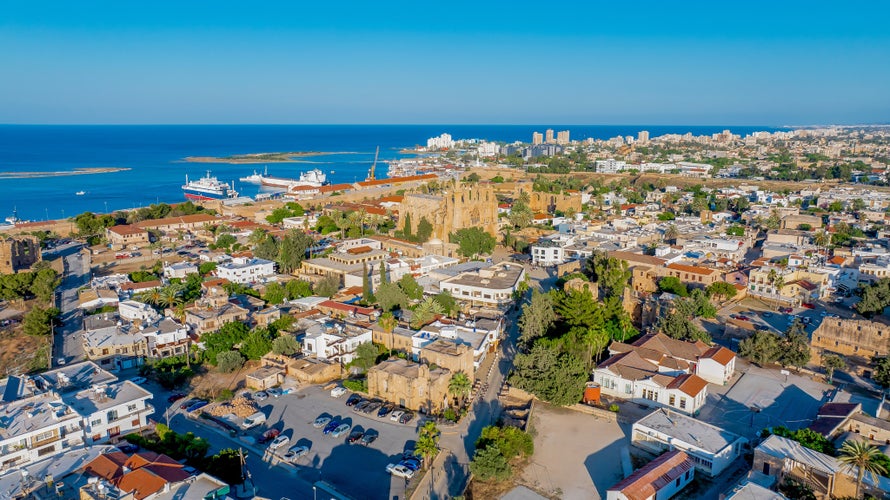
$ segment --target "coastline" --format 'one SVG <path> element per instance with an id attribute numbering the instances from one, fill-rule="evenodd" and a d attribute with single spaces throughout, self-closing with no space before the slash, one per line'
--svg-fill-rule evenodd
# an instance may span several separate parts
<path id="1" fill-rule="evenodd" d="M 335 152 L 308 151 L 304 152 L 287 152 L 255 153 L 222 157 L 206 156 L 189 156 L 180 161 L 190 163 L 213 163 L 236 164 L 284 163 L 297 163 L 302 158 L 331 155 L 344 154 L 357 154 L 354 152 Z"/>
<path id="2" fill-rule="evenodd" d="M 20 172 L 7 171 L 5 172 L 0 172 L 0 179 L 44 178 L 49 177 L 58 177 L 112 173 L 132 170 L 128 167 L 97 167 L 95 168 L 76 168 L 70 171 L 50 171 L 44 172 L 40 171 Z"/>

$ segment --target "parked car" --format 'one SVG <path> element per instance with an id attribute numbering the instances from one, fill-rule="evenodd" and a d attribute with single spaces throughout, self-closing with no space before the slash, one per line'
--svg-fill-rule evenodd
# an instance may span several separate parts
<path id="1" fill-rule="evenodd" d="M 791 307 L 782 307 L 784 308 L 780 308 L 781 313 L 790 314 L 793 312 L 793 308 Z"/>
<path id="2" fill-rule="evenodd" d="M 167 399 L 168 403 L 173 403 L 185 397 L 186 395 L 182 393 L 175 393 L 170 395 Z"/>
<path id="3" fill-rule="evenodd" d="M 771 317 L 772 315 L 773 314 L 769 311 L 763 311 L 761 314 L 762 317 Z"/>
<path id="4" fill-rule="evenodd" d="M 405 412 L 402 410 L 396 410 L 395 411 L 394 410 L 389 418 L 393 421 L 398 422 Z"/>
<path id="5" fill-rule="evenodd" d="M 334 431 L 337 427 L 338 428 L 341 424 L 340 420 L 336 419 L 334 419 L 325 426 L 323 430 L 323 434 L 327 435 Z"/>
<path id="6" fill-rule="evenodd" d="M 346 401 L 346 406 L 350 406 L 349 407 L 353 406 L 362 401 L 363 398 L 357 394 L 353 394 L 349 396 L 349 397 Z"/>
<path id="7" fill-rule="evenodd" d="M 256 426 L 260 425 L 266 421 L 266 415 L 262 412 L 257 412 L 244 419 L 241 425 L 243 429 L 249 429 Z"/>
<path id="8" fill-rule="evenodd" d="M 130 378 L 131 382 L 132 382 L 139 385 L 143 384 L 148 380 L 144 377 L 138 376 L 131 379 Z"/>
<path id="9" fill-rule="evenodd" d="M 338 398 L 345 394 L 347 392 L 346 388 L 341 386 L 337 386 L 332 389 L 330 393 L 331 397 Z"/>
<path id="10" fill-rule="evenodd" d="M 252 396 L 254 400 L 258 401 L 262 401 L 268 398 L 268 394 L 264 391 L 257 391 Z"/>
<path id="11" fill-rule="evenodd" d="M 367 446 L 371 444 L 377 439 L 378 435 L 376 432 L 366 432 L 363 436 L 361 440 L 361 444 Z"/>
<path id="12" fill-rule="evenodd" d="M 351 425 L 345 423 L 340 425 L 331 432 L 332 437 L 336 438 L 340 437 L 346 433 L 351 429 Z"/>
<path id="13" fill-rule="evenodd" d="M 269 444 L 269 448 L 273 450 L 281 447 L 285 445 L 289 442 L 289 436 L 279 435 Z"/>
<path id="14" fill-rule="evenodd" d="M 198 398 L 191 398 L 193 399 L 189 399 L 184 402 L 180 404 L 180 409 L 184 410 L 186 409 L 193 404 L 199 401 L 203 401 L 202 399 Z"/>
<path id="15" fill-rule="evenodd" d="M 404 466 L 414 471 L 418 471 L 421 467 L 421 461 L 416 457 L 411 457 L 409 458 L 405 458 L 398 464 Z"/>
<path id="16" fill-rule="evenodd" d="M 801 307 L 803 307 L 807 309 L 815 309 L 815 305 L 811 303 L 801 303 Z"/>
<path id="17" fill-rule="evenodd" d="M 291 448 L 288 452 L 284 454 L 283 459 L 290 462 L 293 462 L 304 456 L 306 456 L 309 452 L 309 448 L 306 446 L 296 446 Z"/>
<path id="18" fill-rule="evenodd" d="M 363 411 L 367 406 L 371 404 L 371 400 L 361 400 L 363 401 L 357 403 L 353 408 L 354 411 L 359 412 Z"/>
<path id="19" fill-rule="evenodd" d="M 134 444 L 128 443 L 125 443 L 117 445 L 117 447 L 121 452 L 126 453 L 133 453 L 139 451 L 139 446 Z"/>
<path id="20" fill-rule="evenodd" d="M 313 423 L 314 428 L 323 428 L 327 426 L 331 421 L 330 417 L 323 416 L 319 416 Z"/>
<path id="21" fill-rule="evenodd" d="M 186 407 L 186 411 L 190 413 L 195 411 L 205 406 L 210 403 L 207 401 L 205 401 L 201 400 L 203 401 L 198 401 L 194 403 L 187 408 Z"/>
<path id="22" fill-rule="evenodd" d="M 378 418 L 383 418 L 387 415 L 393 410 L 394 406 L 392 403 L 390 403 L 383 405 L 379 410 L 377 414 Z"/>
<path id="23" fill-rule="evenodd" d="M 282 393 L 281 389 L 273 387 L 273 388 L 266 389 L 265 391 L 268 396 L 271 396 L 277 398 L 282 395 Z"/>
<path id="24" fill-rule="evenodd" d="M 356 443 L 358 441 L 363 437 L 364 433 L 365 432 L 359 431 L 354 431 L 347 437 L 346 442 L 350 444 Z"/>
<path id="25" fill-rule="evenodd" d="M 407 424 L 408 423 L 414 418 L 414 414 L 410 412 L 405 412 L 399 419 L 399 423 L 403 424 Z"/>
<path id="26" fill-rule="evenodd" d="M 374 402 L 372 402 L 364 408 L 362 409 L 362 413 L 369 414 L 371 414 L 378 410 L 383 404 L 382 402 L 378 401 Z"/>
<path id="27" fill-rule="evenodd" d="M 415 472 L 402 465 L 396 464 L 388 464 L 386 468 L 387 472 L 394 476 L 401 477 L 408 479 L 412 478 Z"/>
<path id="28" fill-rule="evenodd" d="M 259 444 L 264 444 L 273 440 L 279 436 L 280 431 L 276 429 L 270 429 L 263 433 L 263 434 L 258 441 Z"/>

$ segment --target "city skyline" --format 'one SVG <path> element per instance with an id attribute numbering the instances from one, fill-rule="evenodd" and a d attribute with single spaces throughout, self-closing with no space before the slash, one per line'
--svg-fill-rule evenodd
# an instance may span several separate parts
<path id="1" fill-rule="evenodd" d="M 771 6 L 768 14 L 753 8 L 696 4 L 678 12 L 669 6 L 641 1 L 632 11 L 618 6 L 569 5 L 546 10 L 536 3 L 485 4 L 454 3 L 433 11 L 407 3 L 389 3 L 385 6 L 346 2 L 334 9 L 320 5 L 291 5 L 274 2 L 245 9 L 231 2 L 214 3 L 213 8 L 160 2 L 147 12 L 104 1 L 74 6 L 59 2 L 53 6 L 25 4 L 8 7 L 0 23 L 0 43 L 11 49 L 0 54 L 0 64 L 12 70 L 0 83 L 0 124 L 102 124 L 347 123 L 404 124 L 433 123 L 502 124 L 791 125 L 887 123 L 890 118 L 890 98 L 883 88 L 890 75 L 885 61 L 890 47 L 890 33 L 881 23 L 890 8 L 881 4 L 827 5 L 793 2 Z"/>

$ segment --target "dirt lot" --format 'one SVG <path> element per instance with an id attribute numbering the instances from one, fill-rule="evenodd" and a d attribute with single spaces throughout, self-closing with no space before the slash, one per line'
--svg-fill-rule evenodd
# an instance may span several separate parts
<path id="1" fill-rule="evenodd" d="M 36 369 L 45 368 L 48 358 L 49 338 L 34 337 L 24 334 L 20 323 L 17 323 L 0 328 L 0 373 L 6 374 L 13 373 L 24 373 Z"/>
<path id="2" fill-rule="evenodd" d="M 600 419 L 591 415 L 538 403 L 532 417 L 532 425 L 535 436 L 535 451 L 531 462 L 521 473 L 522 482 L 546 494 L 561 498 L 587 498 L 592 499 L 605 498 L 607 489 L 623 477 L 621 462 L 621 449 L 629 446 L 629 428 L 622 428 L 619 424 Z"/>

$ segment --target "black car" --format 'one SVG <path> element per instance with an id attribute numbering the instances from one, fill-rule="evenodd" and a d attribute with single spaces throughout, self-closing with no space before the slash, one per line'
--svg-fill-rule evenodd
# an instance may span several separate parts
<path id="1" fill-rule="evenodd" d="M 376 411 L 381 407 L 383 403 L 381 402 L 371 402 L 369 405 L 362 409 L 362 412 L 366 414 L 370 414 Z"/>
<path id="2" fill-rule="evenodd" d="M 360 402 L 363 398 L 357 394 L 353 394 L 349 396 L 349 397 L 346 401 L 346 406 L 350 407 L 355 405 Z"/>
<path id="3" fill-rule="evenodd" d="M 353 409 L 354 411 L 359 412 L 365 410 L 363 409 L 373 403 L 369 400 L 363 400 L 355 405 Z"/>
<path id="4" fill-rule="evenodd" d="M 173 403 L 185 397 L 187 395 L 180 393 L 175 393 L 171 395 L 170 395 L 167 400 L 169 403 Z"/>
<path id="5" fill-rule="evenodd" d="M 368 432 L 370 433 L 365 433 L 363 437 L 361 439 L 361 444 L 367 446 L 374 442 L 377 438 L 379 436 L 375 433 Z"/>
<path id="6" fill-rule="evenodd" d="M 389 403 L 384 405 L 378 410 L 377 417 L 382 418 L 389 414 L 393 409 L 395 404 Z"/>
<path id="7" fill-rule="evenodd" d="M 354 431 L 347 437 L 346 442 L 351 444 L 356 442 L 363 438 L 364 433 L 361 431 Z"/>
<path id="8" fill-rule="evenodd" d="M 399 423 L 406 424 L 411 421 L 414 417 L 414 414 L 410 412 L 406 412 L 400 417 L 399 422 Z"/>
<path id="9" fill-rule="evenodd" d="M 180 405 L 180 409 L 184 410 L 188 408 L 196 403 L 201 402 L 205 402 L 207 401 L 199 398 L 194 398 L 188 400 L 184 402 Z"/>

